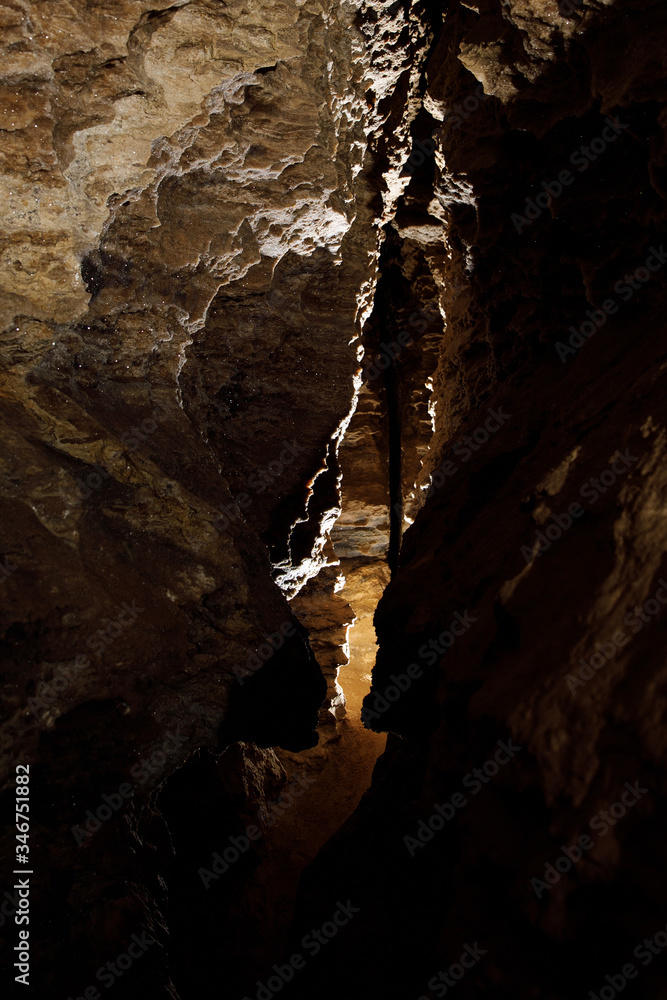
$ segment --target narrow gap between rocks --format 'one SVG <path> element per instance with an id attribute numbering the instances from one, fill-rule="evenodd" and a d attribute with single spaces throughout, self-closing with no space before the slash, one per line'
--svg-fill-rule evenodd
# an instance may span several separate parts
<path id="1" fill-rule="evenodd" d="M 296 753 L 275 747 L 275 755 L 287 774 L 284 807 L 272 827 L 263 858 L 255 872 L 252 889 L 263 914 L 264 941 L 253 967 L 267 968 L 285 953 L 300 875 L 354 811 L 371 782 L 374 765 L 386 746 L 386 734 L 366 729 L 361 718 L 363 699 L 369 694 L 377 650 L 373 616 L 398 560 L 402 530 L 413 519 L 404 513 L 404 498 L 413 517 L 422 497 L 416 482 L 423 470 L 434 426 L 429 409 L 431 394 L 429 382 L 437 360 L 430 341 L 441 320 L 420 247 L 409 246 L 410 268 L 423 270 L 426 302 L 422 306 L 406 291 L 404 240 L 390 229 L 381 257 L 381 274 L 375 308 L 365 331 L 364 377 L 354 413 L 348 425 L 337 456 L 340 472 L 340 512 L 324 548 L 327 564 L 291 601 L 294 612 L 308 629 L 312 648 L 328 682 L 328 698 L 320 714 L 319 745 Z M 403 447 L 408 448 L 407 462 L 403 462 Z"/>
<path id="2" fill-rule="evenodd" d="M 211 997 L 207 968 L 198 969 L 192 958 L 194 949 L 220 956 L 231 995 L 256 996 L 255 982 L 271 975 L 272 966 L 287 954 L 301 876 L 349 819 L 370 786 L 374 767 L 386 744 L 387 735 L 365 728 L 361 717 L 363 700 L 369 695 L 377 650 L 373 616 L 398 560 L 402 531 L 415 517 L 430 483 L 429 448 L 434 430 L 432 378 L 437 365 L 437 345 L 443 329 L 437 295 L 422 243 L 388 226 L 382 250 L 374 310 L 365 324 L 363 374 L 355 409 L 336 448 L 330 445 L 321 473 L 309 484 L 310 496 L 306 514 L 289 511 L 281 523 L 288 528 L 288 545 L 274 548 L 274 566 L 294 614 L 308 634 L 312 651 L 327 683 L 327 696 L 319 714 L 318 745 L 301 751 L 234 740 L 219 758 L 203 753 L 170 780 L 159 802 L 173 840 L 176 862 L 168 883 L 174 981 L 186 996 Z M 247 832 L 256 827 L 258 838 L 251 843 Z"/>

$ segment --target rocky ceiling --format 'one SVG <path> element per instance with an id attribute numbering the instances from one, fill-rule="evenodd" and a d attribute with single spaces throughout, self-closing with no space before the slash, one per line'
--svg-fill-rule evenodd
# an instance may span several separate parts
<path id="1" fill-rule="evenodd" d="M 0 411 L 0 649 L 2 680 L 2 943 L 6 981 L 43 1000 L 97 1000 L 112 988 L 129 1000 L 413 998 L 514 1000 L 667 996 L 665 847 L 667 512 L 665 365 L 667 8 L 660 0 L 499 0 L 353 3 L 316 0 L 6 0 L 0 4 Z M 371 613 L 384 588 L 374 619 L 378 646 L 370 692 L 351 723 L 389 736 L 369 789 L 350 817 L 331 818 L 354 769 L 343 698 L 349 624 Z"/>

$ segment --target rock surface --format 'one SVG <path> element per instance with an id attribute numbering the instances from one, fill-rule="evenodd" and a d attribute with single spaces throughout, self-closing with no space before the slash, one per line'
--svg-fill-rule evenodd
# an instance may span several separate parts
<path id="1" fill-rule="evenodd" d="M 14 765 L 31 761 L 35 983 L 46 1000 L 80 995 L 138 933 L 155 942 L 122 978 L 123 997 L 205 1000 L 250 991 L 348 900 L 360 911 L 281 994 L 298 998 L 437 996 L 430 978 L 458 961 L 466 943 L 485 952 L 458 984 L 459 997 L 561 1000 L 600 989 L 642 941 L 664 928 L 665 618 L 659 596 L 666 574 L 665 381 L 665 5 L 639 0 L 630 11 L 612 0 L 488 0 L 444 5 L 195 0 L 173 3 L 12 0 L 0 8 L 3 53 L 0 105 L 2 450 L 0 504 L 3 806 L 12 816 Z M 318 720 L 345 687 L 347 626 L 370 612 L 387 580 L 375 619 L 379 647 L 368 710 L 415 664 L 421 675 L 370 722 L 389 742 L 361 805 L 305 872 L 290 941 L 284 942 L 292 879 L 333 827 L 336 799 L 351 809 L 373 755 L 355 730 L 358 759 L 333 755 L 346 719 L 316 748 Z M 306 760 L 325 775 L 319 830 L 317 796 L 309 796 L 296 860 L 285 861 L 296 811 L 273 843 L 267 834 L 270 806 Z M 209 890 L 197 873 L 256 821 L 262 833 Z M 366 620 L 356 638 L 354 696 L 370 667 L 376 644 Z M 645 996 L 666 996 L 659 959 L 641 972 Z M 548 870 L 584 834 L 595 840 L 578 862 Z M 457 793 L 466 801 L 417 840 L 426 822 Z M 15 844 L 10 824 L 1 844 L 9 872 Z"/>
<path id="2" fill-rule="evenodd" d="M 450 5 L 437 32 L 425 75 L 424 112 L 415 119 L 414 136 L 424 144 L 432 134 L 438 151 L 423 163 L 398 207 L 395 229 L 434 234 L 424 251 L 446 320 L 430 404 L 436 426 L 419 483 L 434 485 L 404 539 L 398 568 L 375 614 L 380 651 L 366 708 L 413 662 L 424 674 L 371 725 L 394 734 L 359 810 L 320 856 L 304 880 L 294 938 L 326 917 L 326 901 L 350 896 L 361 911 L 303 977 L 294 995 L 340 996 L 442 996 L 444 972 L 476 941 L 485 954 L 456 986 L 460 997 L 562 998 L 599 992 L 627 961 L 637 965 L 644 996 L 665 996 L 660 960 L 639 962 L 634 948 L 664 929 L 665 663 L 665 546 L 664 253 L 665 188 L 663 182 L 666 79 L 660 56 L 667 28 L 662 4 L 643 3 L 631 15 L 620 6 L 577 3 L 564 12 L 554 4 Z M 583 836 L 592 838 L 576 864 L 563 854 Z M 498 740 L 521 749 L 497 763 Z M 410 240 L 400 246 L 406 274 Z M 554 185 L 563 169 L 571 172 L 566 184 Z"/>
<path id="3" fill-rule="evenodd" d="M 175 997 L 183 988 L 170 971 L 165 876 L 191 842 L 172 819 L 196 794 L 219 805 L 205 823 L 211 839 L 240 814 L 219 786 L 254 760 L 218 755 L 238 742 L 298 750 L 312 745 L 326 683 L 289 602 L 326 560 L 326 536 L 339 507 L 337 449 L 358 388 L 360 334 L 373 302 L 380 229 L 403 185 L 398 179 L 419 72 L 420 25 L 386 3 L 369 12 L 336 3 L 105 2 L 60 4 L 14 0 L 2 6 L 2 226 L 0 272 L 3 443 L 2 454 L 2 669 L 5 686 L 2 744 L 4 802 L 10 808 L 14 765 L 33 761 L 33 840 L 41 878 L 32 898 L 43 929 L 32 972 L 44 997 L 78 994 L 95 981 L 97 967 L 124 951 L 133 933 L 148 932 L 158 943 L 123 979 L 124 996 Z M 167 758 L 134 788 L 130 801 L 95 831 L 73 834 L 128 778 L 135 765 L 157 754 Z M 233 906 L 220 915 L 220 933 L 233 924 Z M 259 806 L 266 791 L 258 778 L 251 791 Z M 167 820 L 156 804 L 158 793 L 171 803 Z M 159 750 L 170 733 L 178 736 L 169 753 Z M 9 828 L 2 848 L 13 849 Z"/>

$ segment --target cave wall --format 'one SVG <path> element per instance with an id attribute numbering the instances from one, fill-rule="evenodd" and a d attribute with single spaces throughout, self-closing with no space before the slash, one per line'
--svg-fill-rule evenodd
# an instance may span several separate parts
<path id="1" fill-rule="evenodd" d="M 629 961 L 640 971 L 633 996 L 665 997 L 663 960 L 639 961 L 633 949 L 665 928 L 665 590 L 665 322 L 665 7 L 661 4 L 487 2 L 445 6 L 425 73 L 422 111 L 415 119 L 412 183 L 399 203 L 394 228 L 404 235 L 399 266 L 408 274 L 411 234 L 418 229 L 446 323 L 430 402 L 436 429 L 416 487 L 418 513 L 404 536 L 399 565 L 374 616 L 379 645 L 366 724 L 391 736 L 363 804 L 304 878 L 295 936 L 327 919 L 325 901 L 350 897 L 361 911 L 303 977 L 296 995 L 444 996 L 444 972 L 476 941 L 485 953 L 456 985 L 456 996 L 563 998 L 596 994 Z M 412 664 L 421 675 L 399 693 L 393 680 Z M 583 836 L 592 838 L 575 864 L 562 855 Z M 518 750 L 496 763 L 499 739 Z M 470 773 L 491 761 L 480 782 Z"/>
<path id="2" fill-rule="evenodd" d="M 41 879 L 32 892 L 39 943 L 33 971 L 43 997 L 77 996 L 137 932 L 156 941 L 119 986 L 127 997 L 204 997 L 251 987 L 261 948 L 243 941 L 252 875 L 264 846 L 252 847 L 225 886 L 205 891 L 195 870 L 285 787 L 286 775 L 272 747 L 311 747 L 323 698 L 331 697 L 353 593 L 364 608 L 396 568 L 375 617 L 379 649 L 368 711 L 412 662 L 423 675 L 366 724 L 391 734 L 369 794 L 303 879 L 292 944 L 349 899 L 361 911 L 283 993 L 306 997 L 437 996 L 428 982 L 476 941 L 486 954 L 457 986 L 459 996 L 568 998 L 598 988 L 640 940 L 664 927 L 664 620 L 661 612 L 626 618 L 659 591 L 664 564 L 664 371 L 665 11 L 661 2 L 519 0 L 409 4 L 76 2 L 12 1 L 2 6 L 0 279 L 3 437 L 0 503 L 3 808 L 9 816 L 14 764 L 33 760 L 33 839 Z M 530 883 L 624 793 L 625 782 L 646 788 L 636 806 L 540 896 Z M 499 739 L 521 748 L 425 845 L 404 842 L 496 752 Z M 133 794 L 98 830 L 85 828 L 86 816 L 129 780 Z M 281 627 L 290 634 L 242 686 L 238 669 Z M 637 995 L 665 996 L 659 960 L 643 972 Z M 445 653 L 430 650 L 458 615 L 473 622 Z M 621 453 L 628 464 L 604 490 L 591 486 Z M 402 347 L 376 378 L 371 368 L 389 342 Z M 597 669 L 589 665 L 622 631 L 625 641 Z M 349 597 L 332 598 L 340 574 L 351 579 Z"/>
<path id="3" fill-rule="evenodd" d="M 421 14 L 382 4 L 370 10 L 346 3 L 94 2 L 13 2 L 2 5 L 2 222 L 0 271 L 2 314 L 2 553 L 3 802 L 9 814 L 15 764 L 34 761 L 32 837 L 41 878 L 32 895 L 40 933 L 32 970 L 44 997 L 77 995 L 95 980 L 97 967 L 123 952 L 133 933 L 149 933 L 157 943 L 123 980 L 124 995 L 176 996 L 189 985 L 188 961 L 168 939 L 169 899 L 179 898 L 178 872 L 193 844 L 174 818 L 193 798 L 217 803 L 198 849 L 202 855 L 286 780 L 270 747 L 311 747 L 327 686 L 301 623 L 287 602 L 327 560 L 325 538 L 339 505 L 337 447 L 356 400 L 361 328 L 372 307 L 381 230 L 404 184 L 399 178 L 427 42 Z M 95 829 L 97 811 L 129 781 L 128 801 Z M 220 937 L 233 922 L 234 905 L 226 898 L 214 910 Z M 10 826 L 3 835 L 3 856 L 11 857 Z M 226 793 L 236 781 L 250 801 Z M 239 742 L 249 752 L 220 757 Z"/>

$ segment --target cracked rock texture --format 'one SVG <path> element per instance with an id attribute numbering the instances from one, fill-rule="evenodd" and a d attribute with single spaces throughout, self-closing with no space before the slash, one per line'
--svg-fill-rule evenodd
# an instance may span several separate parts
<path id="1" fill-rule="evenodd" d="M 660 958 L 644 968 L 632 949 L 665 928 L 666 607 L 655 599 L 667 577 L 665 443 L 665 184 L 665 5 L 490 3 L 443 6 L 425 74 L 422 111 L 414 119 L 413 138 L 438 147 L 415 171 L 392 226 L 403 237 L 397 265 L 408 277 L 416 229 L 446 318 L 430 401 L 436 428 L 418 480 L 416 522 L 405 531 L 400 564 L 375 613 L 379 650 L 368 707 L 411 662 L 425 673 L 371 725 L 392 735 L 363 803 L 304 878 L 294 939 L 326 918 L 327 900 L 351 897 L 361 911 L 294 987 L 297 996 L 440 996 L 437 974 L 459 960 L 465 944 L 477 941 L 487 954 L 457 984 L 457 996 L 557 1000 L 599 991 L 627 960 L 639 967 L 638 996 L 667 997 Z M 405 840 L 459 791 L 466 804 L 410 853 Z M 493 759 L 500 739 L 522 748 L 475 787 L 470 771 Z M 584 833 L 594 842 L 581 859 L 545 881 L 546 870 Z M 537 210 L 524 207 L 566 168 L 572 180 Z M 618 806 L 627 784 L 643 789 L 632 808 Z M 457 612 L 470 626 L 459 637 L 449 629 Z M 503 418 L 488 432 L 489 409 Z"/>
<path id="2" fill-rule="evenodd" d="M 566 1000 L 599 989 L 643 940 L 665 927 L 665 614 L 655 596 L 667 574 L 664 371 L 667 11 L 652 0 L 473 0 L 469 3 L 187 2 L 10 0 L 0 6 L 1 363 L 0 536 L 3 857 L 12 870 L 13 766 L 32 762 L 33 979 L 45 1000 L 80 996 L 139 933 L 154 942 L 118 985 L 128 999 L 202 1000 L 247 994 L 348 898 L 360 911 L 281 993 L 284 998 L 433 997 L 432 979 L 475 941 L 486 953 L 457 985 L 459 998 Z M 395 571 L 374 616 L 379 648 L 368 707 L 414 662 L 424 673 L 371 724 L 390 735 L 368 794 L 303 876 L 289 948 L 244 940 L 244 928 L 284 926 L 271 907 L 272 870 L 252 882 L 267 849 L 265 820 L 299 752 L 315 745 L 317 720 L 342 709 L 335 681 L 351 616 L 368 613 L 387 579 Z M 553 884 L 536 892 L 532 882 L 635 784 L 646 791 Z M 215 889 L 206 890 L 197 871 L 256 817 L 262 831 Z M 404 841 L 458 791 L 466 801 L 424 845 Z M 665 999 L 664 971 L 658 959 L 642 971 L 637 995 Z M 475 786 L 469 772 L 494 759 L 500 739 L 519 749 Z M 374 650 L 367 625 L 359 643 L 366 663 Z"/>
<path id="3" fill-rule="evenodd" d="M 355 404 L 363 323 L 372 310 L 381 232 L 406 181 L 400 179 L 427 41 L 423 9 L 307 2 L 24 2 L 1 4 L 0 175 L 3 211 L 0 244 L 2 458 L 0 551 L 3 567 L 0 643 L 4 689 L 2 739 L 4 806 L 10 817 L 14 764 L 33 761 L 32 842 L 40 875 L 31 899 L 41 925 L 31 971 L 43 997 L 78 996 L 95 981 L 96 969 L 125 951 L 133 933 L 148 932 L 157 944 L 123 978 L 124 997 L 200 997 L 190 956 L 169 933 L 193 836 L 175 819 L 196 798 L 216 805 L 202 820 L 207 848 L 237 830 L 244 808 L 224 788 L 252 771 L 245 793 L 258 808 L 280 776 L 268 746 L 311 747 L 327 683 L 289 602 L 332 557 L 326 537 L 340 507 L 338 446 Z M 230 958 L 236 901 L 225 896 L 210 925 Z M 339 636 L 348 605 L 340 600 L 337 622 L 315 607 L 310 620 Z M 98 826 L 97 811 L 129 781 L 130 798 Z M 332 684 L 336 659 L 327 648 L 321 655 Z M 249 751 L 219 756 L 241 742 Z M 11 863 L 9 826 L 2 849 Z"/>

